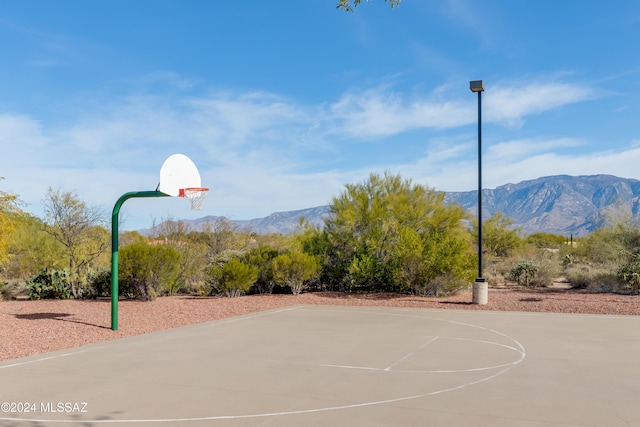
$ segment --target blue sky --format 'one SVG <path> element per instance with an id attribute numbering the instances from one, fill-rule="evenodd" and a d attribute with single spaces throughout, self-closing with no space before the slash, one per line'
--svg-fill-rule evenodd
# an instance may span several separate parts
<path id="1" fill-rule="evenodd" d="M 191 219 L 213 214 L 242 220 L 327 204 L 349 183 L 365 181 L 370 173 L 389 171 L 442 191 L 465 191 L 477 189 L 477 96 L 469 91 L 469 80 L 483 79 L 483 187 L 489 188 L 550 175 L 610 174 L 640 179 L 640 3 L 634 0 L 607 2 L 568 0 L 405 0 L 394 10 L 381 0 L 360 4 L 352 14 L 336 10 L 334 0 L 226 1 L 184 0 L 0 1 L 0 177 L 0 189 L 20 195 L 26 210 L 42 217 L 42 202 L 48 187 L 75 192 L 88 204 L 102 206 L 109 215 L 118 196 L 130 191 L 155 190 L 161 164 L 172 153 L 186 153 L 200 169 L 202 185 L 212 188 L 203 211 L 190 211 L 187 201 L 176 199 L 132 199 L 123 206 L 123 229 L 143 228 L 167 218 Z"/>

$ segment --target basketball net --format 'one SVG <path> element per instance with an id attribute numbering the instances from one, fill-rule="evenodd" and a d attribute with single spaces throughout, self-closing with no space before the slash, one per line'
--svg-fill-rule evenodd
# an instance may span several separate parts
<path id="1" fill-rule="evenodd" d="M 208 188 L 185 188 L 179 190 L 179 197 L 183 197 L 188 199 L 190 203 L 192 210 L 202 210 L 203 201 L 207 197 L 209 190 Z"/>

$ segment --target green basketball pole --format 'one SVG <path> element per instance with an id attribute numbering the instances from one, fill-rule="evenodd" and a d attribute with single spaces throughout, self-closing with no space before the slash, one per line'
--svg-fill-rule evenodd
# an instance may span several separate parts
<path id="1" fill-rule="evenodd" d="M 131 198 L 162 197 L 168 197 L 171 196 L 159 191 L 142 191 L 138 192 L 130 192 L 126 193 L 120 197 L 114 206 L 112 214 L 112 254 L 111 277 L 111 329 L 115 331 L 118 330 L 118 299 L 119 295 L 118 272 L 118 225 L 120 208 L 125 201 Z"/>

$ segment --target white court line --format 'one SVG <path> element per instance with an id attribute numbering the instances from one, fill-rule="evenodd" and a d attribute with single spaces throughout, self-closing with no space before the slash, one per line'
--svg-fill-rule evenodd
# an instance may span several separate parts
<path id="1" fill-rule="evenodd" d="M 417 352 L 423 349 L 428 345 L 436 340 L 439 337 L 435 336 L 437 337 L 433 337 L 422 345 L 416 350 L 412 352 L 410 352 L 383 370 L 388 371 L 392 369 L 392 368 L 403 361 L 412 356 Z"/>
<path id="2" fill-rule="evenodd" d="M 59 358 L 82 353 L 87 351 L 85 350 L 81 350 L 79 351 L 71 352 L 58 355 L 40 358 L 38 359 L 21 362 L 0 366 L 0 369 L 8 368 L 30 364 L 45 361 Z"/>
<path id="3" fill-rule="evenodd" d="M 479 341 L 504 347 L 520 353 L 520 358 L 516 361 L 508 364 L 486 368 L 478 368 L 479 370 L 496 369 L 505 366 L 502 370 L 492 375 L 452 387 L 416 395 L 401 397 L 390 399 L 352 404 L 292 411 L 239 415 L 225 415 L 201 417 L 152 419 L 112 420 L 96 419 L 64 419 L 60 420 L 50 419 L 0 418 L 1 421 L 53 424 L 93 424 L 144 423 L 158 423 L 223 420 L 234 419 L 246 419 L 293 415 L 307 414 L 366 407 L 406 401 L 445 393 L 462 389 L 474 385 L 489 381 L 505 373 L 525 359 L 527 352 L 521 343 L 508 335 L 492 329 L 476 325 L 436 318 L 404 314 L 385 313 L 378 310 L 377 314 L 383 315 L 416 318 L 424 320 L 432 320 L 480 329 L 494 333 L 514 342 L 518 348 L 488 341 Z M 238 318 L 230 319 L 223 323 L 227 323 L 293 310 L 297 310 L 304 306 L 297 306 L 279 310 L 260 313 L 250 316 L 243 316 Z M 359 368 L 361 369 L 389 371 L 387 369 L 371 368 Z M 22 364 L 30 363 L 50 359 L 44 358 L 35 361 L 23 362 Z M 355 310 L 341 310 L 342 312 L 361 313 Z M 49 358 L 54 358 L 79 353 L 75 352 Z M 434 341 L 437 337 L 425 343 L 423 347 Z M 452 338 L 470 341 L 474 340 L 458 338 Z M 459 371 L 440 371 L 444 372 L 461 372 Z M 318 366 L 333 366 L 331 365 L 314 365 Z M 336 310 L 323 310 L 327 312 Z M 218 320 L 216 324 L 222 323 Z M 400 360 L 406 359 L 408 355 Z M 9 365 L 14 366 L 19 364 Z"/>
<path id="4" fill-rule="evenodd" d="M 301 410 L 257 414 L 213 416 L 205 417 L 179 418 L 155 419 L 112 420 L 73 420 L 69 419 L 63 420 L 28 419 L 18 418 L 0 418 L 0 421 L 16 421 L 36 423 L 140 423 L 156 423 L 179 422 L 202 421 L 233 419 L 245 419 L 306 414 L 358 408 L 379 405 L 406 401 L 446 393 L 491 380 L 508 371 L 511 368 L 507 368 L 494 375 L 453 387 L 417 395 L 377 401 L 330 407 Z"/>
<path id="5" fill-rule="evenodd" d="M 490 341 L 482 340 L 475 340 L 466 338 L 452 337 L 446 337 L 440 339 L 447 340 L 445 339 L 474 342 L 493 345 L 515 351 L 521 355 L 519 359 L 515 361 L 498 365 L 475 368 L 460 369 L 440 370 L 404 370 L 394 369 L 393 372 L 400 373 L 430 374 L 439 373 L 455 373 L 474 372 L 498 369 L 519 364 L 524 358 L 523 351 L 515 347 Z M 389 367 L 385 369 L 373 367 L 350 365 L 324 364 L 311 365 L 314 366 L 318 366 L 335 368 L 361 370 L 382 371 L 391 371 L 390 368 L 396 365 L 401 361 L 406 359 L 416 352 L 411 352 Z M 421 346 L 420 349 L 425 347 L 439 337 L 435 337 Z"/>

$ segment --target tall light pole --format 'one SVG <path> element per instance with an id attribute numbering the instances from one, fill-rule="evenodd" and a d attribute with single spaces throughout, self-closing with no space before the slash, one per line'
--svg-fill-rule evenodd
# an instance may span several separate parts
<path id="1" fill-rule="evenodd" d="M 484 90 L 484 84 L 482 80 L 470 81 L 470 88 L 472 92 L 477 92 L 478 96 L 478 216 L 478 275 L 473 285 L 473 298 L 472 302 L 475 304 L 487 304 L 488 300 L 488 285 L 483 276 L 482 240 L 482 120 L 481 95 Z"/>

